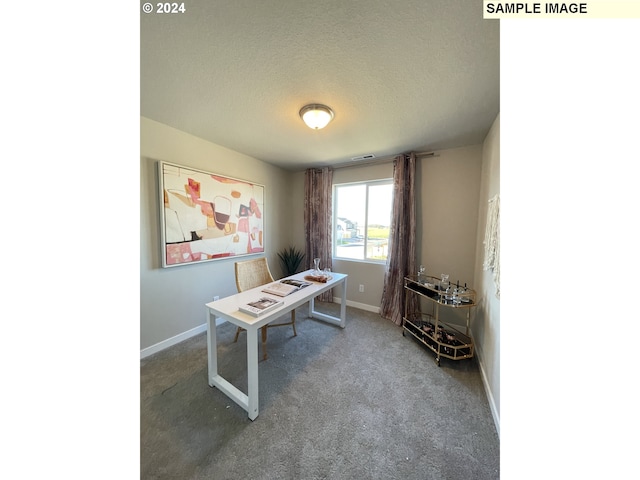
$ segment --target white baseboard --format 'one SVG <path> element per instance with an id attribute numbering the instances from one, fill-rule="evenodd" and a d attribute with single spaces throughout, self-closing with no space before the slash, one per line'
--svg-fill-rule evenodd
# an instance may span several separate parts
<path id="1" fill-rule="evenodd" d="M 487 397 L 494 422 L 499 439 L 500 437 L 500 418 L 499 413 L 497 410 L 490 386 L 487 378 L 486 373 L 482 359 L 482 355 L 476 345 L 475 351 L 478 362 L 480 369 L 481 376 L 484 387 L 485 392 Z"/>
<path id="2" fill-rule="evenodd" d="M 378 306 L 373 306 L 366 304 L 347 300 L 346 305 L 352 307 L 371 312 L 375 313 L 379 313 L 380 309 Z M 337 297 L 333 297 L 334 303 L 342 304 L 341 298 Z"/>
<path id="3" fill-rule="evenodd" d="M 207 331 L 207 325 L 205 323 L 201 325 L 163 341 L 141 350 L 140 354 L 140 358 L 143 359 L 151 355 L 168 348 L 192 337 Z M 217 326 L 225 322 L 223 319 L 216 319 L 216 324 Z"/>
<path id="4" fill-rule="evenodd" d="M 207 328 L 206 323 L 182 333 L 156 344 L 141 350 L 140 354 L 140 358 L 143 359 L 151 355 L 177 344 L 194 336 L 206 331 Z M 356 308 L 376 313 L 379 313 L 379 307 L 377 307 L 357 302 L 347 300 L 347 305 Z M 216 327 L 226 322 L 222 319 L 216 319 Z M 334 297 L 334 303 L 341 304 L 341 298 L 337 297 Z"/>

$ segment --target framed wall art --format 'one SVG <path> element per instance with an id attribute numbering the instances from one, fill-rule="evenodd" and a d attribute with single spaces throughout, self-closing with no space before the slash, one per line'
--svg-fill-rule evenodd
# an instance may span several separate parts
<path id="1" fill-rule="evenodd" d="M 208 261 L 230 257 L 264 252 L 264 186 L 250 182 L 164 162 L 158 162 L 158 171 L 160 200 L 162 264 L 163 268 Z"/>

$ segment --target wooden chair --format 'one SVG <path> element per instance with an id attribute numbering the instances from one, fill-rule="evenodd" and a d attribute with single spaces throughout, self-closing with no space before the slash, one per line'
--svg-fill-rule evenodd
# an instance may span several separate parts
<path id="1" fill-rule="evenodd" d="M 266 258 L 263 257 L 258 259 L 240 262 L 235 262 L 235 270 L 236 284 L 238 292 L 242 292 L 259 286 L 274 282 L 274 279 L 269 269 Z M 267 352 L 266 345 L 268 329 L 273 327 L 286 326 L 291 325 L 293 328 L 294 336 L 297 336 L 295 324 L 295 310 L 291 310 L 291 321 L 286 323 L 268 324 L 262 327 L 262 343 L 263 359 L 267 360 Z M 245 329 L 238 327 L 235 335 L 234 342 L 237 342 L 240 332 Z"/>

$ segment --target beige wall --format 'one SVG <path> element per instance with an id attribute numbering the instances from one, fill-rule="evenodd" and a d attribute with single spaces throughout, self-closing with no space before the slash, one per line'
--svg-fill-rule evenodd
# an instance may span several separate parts
<path id="1" fill-rule="evenodd" d="M 226 296 L 235 293 L 232 259 L 166 269 L 160 268 L 160 257 L 156 162 L 163 160 L 264 184 L 266 196 L 266 255 L 277 276 L 279 265 L 276 252 L 290 244 L 304 250 L 304 171 L 292 173 L 145 118 L 141 118 L 141 349 L 147 348 L 193 329 L 204 327 L 204 303 L 211 301 L 214 295 Z M 452 280 L 473 285 L 473 276 L 482 154 L 482 146 L 468 147 L 439 151 L 435 157 L 418 159 L 416 172 L 417 226 L 417 261 L 433 274 L 449 273 Z M 378 309 L 382 293 L 384 265 L 334 259 L 333 270 L 349 274 L 347 294 L 348 304 L 371 310 Z M 334 173 L 334 183 L 340 183 L 391 178 L 393 174 L 392 162 L 336 169 Z M 447 310 L 444 314 L 446 320 L 463 324 L 464 318 Z M 364 292 L 359 291 L 360 284 L 364 285 Z"/>
<path id="2" fill-rule="evenodd" d="M 280 267 L 276 252 L 287 246 L 292 218 L 291 211 L 290 173 L 266 163 L 227 149 L 146 118 L 141 117 L 140 207 L 140 348 L 151 354 L 159 343 L 165 348 L 177 340 L 204 330 L 206 316 L 205 303 L 212 301 L 215 294 L 223 297 L 236 293 L 233 259 L 225 259 L 209 262 L 163 269 L 161 265 L 158 192 L 156 166 L 158 159 L 242 179 L 265 185 L 265 238 L 266 256 L 275 276 L 280 274 Z"/>
<path id="3" fill-rule="evenodd" d="M 476 234 L 482 160 L 482 145 L 439 151 L 436 157 L 417 159 L 416 178 L 417 226 L 417 263 L 425 265 L 429 273 L 438 276 L 442 273 L 449 273 L 454 282 L 473 284 Z M 384 265 L 333 259 L 333 270 L 349 274 L 347 294 L 348 304 L 371 310 L 378 309 L 383 288 Z M 334 184 L 390 178 L 394 175 L 392 161 L 386 163 L 335 169 L 333 177 Z M 297 194 L 302 196 L 304 192 L 304 171 L 294 175 Z M 454 312 L 445 312 L 446 319 L 458 323 L 464 322 L 464 318 Z M 294 234 L 295 240 L 304 246 L 304 232 L 301 227 Z M 360 284 L 364 285 L 364 292 L 359 292 Z"/>
<path id="4" fill-rule="evenodd" d="M 439 151 L 435 157 L 419 160 L 417 167 L 417 188 L 418 222 L 417 263 L 425 266 L 428 274 L 438 277 L 444 273 L 449 274 L 450 280 L 473 287 L 474 265 L 476 245 L 477 215 L 482 159 L 482 146 L 479 145 L 468 147 Z M 441 319 L 461 325 L 466 321 L 465 312 L 451 309 L 441 309 Z"/>
<path id="5" fill-rule="evenodd" d="M 476 351 L 480 364 L 483 380 L 498 432 L 500 432 L 500 301 L 496 296 L 496 290 L 492 272 L 483 270 L 484 254 L 484 237 L 488 205 L 488 201 L 495 195 L 500 193 L 500 116 L 498 115 L 483 145 L 482 164 L 482 172 L 480 186 L 480 199 L 478 212 L 479 224 L 476 246 L 474 284 L 479 296 L 479 305 L 476 309 L 476 315 L 473 327 L 473 336 L 476 343 Z"/>

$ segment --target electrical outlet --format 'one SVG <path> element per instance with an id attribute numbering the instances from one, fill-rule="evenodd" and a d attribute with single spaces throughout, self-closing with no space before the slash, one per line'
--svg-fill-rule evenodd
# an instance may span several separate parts
<path id="1" fill-rule="evenodd" d="M 217 301 L 219 300 L 219 296 L 214 296 L 213 299 L 213 301 Z"/>
<path id="2" fill-rule="evenodd" d="M 365 285 L 361 284 L 359 286 L 359 292 L 362 292 L 360 293 L 364 292 L 364 286 Z"/>

